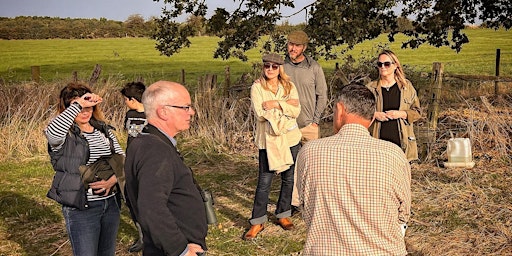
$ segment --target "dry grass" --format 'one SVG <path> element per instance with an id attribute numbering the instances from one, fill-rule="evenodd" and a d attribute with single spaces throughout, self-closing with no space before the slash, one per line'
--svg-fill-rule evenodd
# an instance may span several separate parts
<path id="1" fill-rule="evenodd" d="M 46 153 L 46 139 L 43 133 L 44 129 L 48 123 L 56 114 L 56 105 L 58 101 L 58 95 L 65 82 L 58 84 L 40 84 L 28 83 L 17 86 L 9 86 L 1 85 L 0 90 L 0 143 L 5 146 L 0 148 L 0 160 L 11 159 L 22 159 L 31 157 Z M 107 120 L 117 128 L 122 128 L 122 124 L 126 107 L 119 91 L 120 87 L 111 81 L 107 81 L 103 84 L 93 89 L 96 93 L 103 96 L 104 100 L 109 103 L 101 106 L 106 115 Z M 118 135 L 124 138 L 122 132 L 118 132 Z"/>
<path id="2" fill-rule="evenodd" d="M 442 101 L 436 140 L 429 146 L 430 159 L 413 165 L 413 217 L 406 235 L 407 248 L 411 255 L 512 255 L 512 189 L 511 146 L 512 130 L 511 126 L 512 96 L 510 84 L 503 84 L 503 95 L 492 96 L 492 89 L 485 86 L 447 89 Z M 240 238 L 249 226 L 247 221 L 250 215 L 257 174 L 256 150 L 252 141 L 253 120 L 247 95 L 227 99 L 216 89 L 194 92 L 193 99 L 197 113 L 192 130 L 180 135 L 179 144 L 187 162 L 195 172 L 200 184 L 214 192 L 219 225 L 210 227 L 207 239 L 210 255 L 299 255 L 304 241 L 305 226 L 299 215 L 292 217 L 298 228 L 290 233 L 269 222 L 260 237 L 250 243 Z M 71 255 L 59 207 L 44 196 L 49 185 L 52 173 L 46 154 L 46 142 L 42 130 L 55 113 L 56 96 L 63 84 L 26 84 L 15 87 L 0 87 L 0 144 L 0 170 L 0 255 Z M 446 158 L 446 140 L 452 136 L 471 138 L 476 166 L 472 169 L 448 169 L 441 167 Z M 126 109 L 118 91 L 121 86 L 114 81 L 107 81 L 95 87 L 96 91 L 105 98 L 104 110 L 107 118 L 116 128 L 121 128 Z M 126 253 L 136 232 L 124 208 L 119 235 L 117 255 L 138 255 Z M 273 212 L 279 186 L 275 180 L 268 212 Z M 331 128 L 328 121 L 322 129 L 324 136 L 330 135 Z M 120 130 L 117 134 L 121 142 L 125 142 L 125 136 Z M 423 105 L 428 108 L 428 102 L 424 99 Z"/>
<path id="3" fill-rule="evenodd" d="M 438 119 L 438 126 L 436 140 L 431 146 L 432 159 L 437 160 L 441 159 L 446 160 L 446 141 L 451 138 L 456 137 L 468 138 L 471 140 L 473 155 L 476 160 L 483 159 L 481 160 L 492 162 L 510 163 L 512 152 L 512 107 L 512 83 L 501 84 L 502 89 L 505 93 L 498 95 L 494 95 L 494 83 L 475 83 L 471 88 L 467 85 L 462 89 L 448 87 L 443 93 L 440 105 L 440 113 Z M 427 101 L 423 106 L 428 109 L 428 103 Z M 419 125 L 426 125 L 422 120 Z"/>

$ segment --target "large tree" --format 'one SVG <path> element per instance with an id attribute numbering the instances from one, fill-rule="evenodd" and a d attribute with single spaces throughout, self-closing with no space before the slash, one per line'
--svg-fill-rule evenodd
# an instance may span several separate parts
<path id="1" fill-rule="evenodd" d="M 271 36 L 262 46 L 265 50 L 282 51 L 286 37 L 275 29 L 277 21 L 284 18 L 280 9 L 285 7 L 296 8 L 297 13 L 308 12 L 308 20 L 304 29 L 311 37 L 310 47 L 316 54 L 329 58 L 335 58 L 340 52 L 337 46 L 344 45 L 346 50 L 365 40 L 373 39 L 383 33 L 388 33 L 388 39 L 394 42 L 394 36 L 399 33 L 398 22 L 400 17 L 412 19 L 412 27 L 401 32 L 408 36 L 407 41 L 403 42 L 403 47 L 415 48 L 425 43 L 438 47 L 448 46 L 458 52 L 469 40 L 462 30 L 468 24 L 480 23 L 495 29 L 503 28 L 510 29 L 512 25 L 512 6 L 509 0 L 353 0 L 317 0 L 305 6 L 294 6 L 293 0 L 232 0 L 235 10 L 230 12 L 223 8 L 217 8 L 211 18 L 206 20 L 208 32 L 221 38 L 213 57 L 227 59 L 231 57 L 247 60 L 245 52 L 250 49 L 256 47 L 262 36 Z M 205 16 L 208 8 L 206 0 L 161 0 L 166 4 L 158 21 L 158 27 L 154 36 L 157 41 L 157 48 L 163 54 L 169 56 L 190 45 L 188 38 L 195 32 L 190 26 L 178 23 L 176 19 L 181 15 Z"/>
<path id="2" fill-rule="evenodd" d="M 140 36 L 144 34 L 145 26 L 145 21 L 143 16 L 139 14 L 132 14 L 134 15 L 130 15 L 124 23 L 127 30 L 127 35 L 134 37 Z"/>

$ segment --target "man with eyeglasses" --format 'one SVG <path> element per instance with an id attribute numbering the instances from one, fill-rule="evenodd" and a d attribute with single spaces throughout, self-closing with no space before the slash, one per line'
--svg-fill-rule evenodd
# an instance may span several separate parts
<path id="1" fill-rule="evenodd" d="M 191 120 L 195 112 L 191 105 L 190 94 L 184 86 L 175 82 L 163 81 L 158 81 L 147 88 L 142 97 L 148 124 L 140 135 L 133 139 L 128 150 L 125 164 L 126 182 L 126 192 L 136 217 L 142 227 L 144 248 L 143 255 L 202 255 L 206 249 L 207 222 L 203 199 L 199 188 L 196 184 L 191 171 L 185 164 L 177 149 L 175 135 L 190 128 Z"/>
<path id="2" fill-rule="evenodd" d="M 320 130 L 319 126 L 323 112 L 327 104 L 327 86 L 323 70 L 319 63 L 309 56 L 305 55 L 305 51 L 309 42 L 308 34 L 301 30 L 292 31 L 288 36 L 287 51 L 284 67 L 286 73 L 290 76 L 298 91 L 301 108 L 301 112 L 297 118 L 298 125 L 302 134 L 302 143 L 320 138 Z M 298 196 L 295 185 L 292 197 L 293 213 L 297 212 L 300 209 L 296 208 L 299 205 Z"/>

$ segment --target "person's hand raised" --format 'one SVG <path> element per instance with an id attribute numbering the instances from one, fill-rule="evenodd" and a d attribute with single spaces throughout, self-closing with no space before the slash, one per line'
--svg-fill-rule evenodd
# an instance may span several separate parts
<path id="1" fill-rule="evenodd" d="M 102 102 L 104 100 L 99 95 L 92 93 L 86 93 L 80 97 L 73 100 L 72 103 L 74 102 L 78 102 L 82 108 L 91 107 L 96 105 Z"/>

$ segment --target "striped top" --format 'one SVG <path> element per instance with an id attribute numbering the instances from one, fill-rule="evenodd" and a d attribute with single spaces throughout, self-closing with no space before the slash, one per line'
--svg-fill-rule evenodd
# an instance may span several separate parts
<path id="1" fill-rule="evenodd" d="M 45 131 L 46 136 L 50 145 L 52 151 L 58 151 L 63 146 L 70 128 L 72 127 L 74 120 L 81 111 L 80 107 L 76 104 L 71 104 L 71 105 L 50 122 Z M 90 165 L 100 158 L 102 156 L 106 156 L 111 155 L 110 141 L 102 132 L 94 128 L 93 132 L 90 133 L 82 132 L 82 134 L 88 142 L 90 154 L 89 159 L 86 165 Z M 108 135 L 113 141 L 114 149 L 117 154 L 125 155 L 125 154 L 111 130 L 108 130 Z M 88 200 L 91 201 L 108 198 L 113 195 L 105 197 L 94 195 L 90 189 L 87 194 Z"/>
<path id="2" fill-rule="evenodd" d="M 406 248 L 401 226 L 409 220 L 411 203 L 411 179 L 410 166 L 401 149 L 392 143 L 371 137 L 365 126 L 354 124 L 345 124 L 336 135 L 306 143 L 298 155 L 296 164 L 297 184 L 300 202 L 303 206 L 303 217 L 307 227 L 306 243 L 303 251 L 304 255 L 407 255 Z"/>

